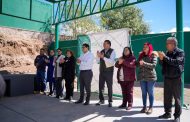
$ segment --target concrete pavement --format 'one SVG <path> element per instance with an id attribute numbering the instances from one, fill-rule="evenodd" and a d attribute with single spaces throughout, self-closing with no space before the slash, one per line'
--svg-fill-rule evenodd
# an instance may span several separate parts
<path id="1" fill-rule="evenodd" d="M 88 122 L 86 121 L 95 122 L 160 122 L 172 122 L 172 120 L 159 120 L 157 117 L 162 114 L 163 114 L 164 110 L 163 109 L 162 102 L 158 101 L 155 101 L 155 106 L 154 111 L 152 115 L 148 115 L 140 113 L 139 112 L 142 106 L 142 104 L 141 99 L 135 98 L 134 101 L 134 106 L 132 110 L 131 111 L 127 111 L 124 109 L 118 109 L 117 106 L 121 105 L 121 100 L 117 98 L 114 98 L 113 107 L 109 108 L 106 103 L 106 105 L 99 106 L 95 106 L 95 103 L 98 102 L 98 95 L 94 93 L 92 96 L 91 104 L 89 106 L 85 106 L 81 104 L 77 105 L 76 104 L 67 102 L 68 101 L 61 100 L 43 95 L 30 95 L 15 97 L 8 98 L 4 98 L 0 100 L 0 122 L 72 122 L 70 121 L 79 122 Z M 190 118 L 189 114 L 190 110 L 183 110 L 183 113 L 181 117 L 181 122 L 190 122 Z M 79 96 L 78 93 L 75 93 L 75 98 L 73 99 L 77 100 L 78 96 Z"/>

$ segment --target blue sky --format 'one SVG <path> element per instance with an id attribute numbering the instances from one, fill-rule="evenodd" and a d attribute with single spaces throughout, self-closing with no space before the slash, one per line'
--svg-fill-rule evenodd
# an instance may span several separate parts
<path id="1" fill-rule="evenodd" d="M 175 31 L 176 27 L 176 0 L 153 0 L 139 4 L 135 5 L 140 8 L 141 8 L 144 15 L 144 19 L 150 26 L 151 32 L 149 33 L 158 33 L 171 32 Z M 183 14 L 184 26 L 184 30 L 189 31 L 190 31 L 190 0 L 183 0 Z M 94 16 L 97 22 L 99 21 L 98 16 Z"/>
<path id="2" fill-rule="evenodd" d="M 140 4 L 136 5 L 140 8 L 141 8 L 144 14 L 144 20 L 149 23 L 151 28 L 151 32 L 154 33 L 167 32 L 175 30 L 176 26 L 176 3 L 175 5 L 176 0 L 153 0 Z M 183 0 L 183 12 L 184 24 L 185 30 L 190 30 L 190 0 Z"/>
<path id="3" fill-rule="evenodd" d="M 176 0 L 151 0 L 143 3 L 137 4 L 135 5 L 140 8 L 142 11 L 144 15 L 144 19 L 150 26 L 150 33 L 158 33 L 175 32 L 176 30 Z M 186 31 L 190 31 L 190 0 L 183 0 L 183 14 L 184 30 Z"/>

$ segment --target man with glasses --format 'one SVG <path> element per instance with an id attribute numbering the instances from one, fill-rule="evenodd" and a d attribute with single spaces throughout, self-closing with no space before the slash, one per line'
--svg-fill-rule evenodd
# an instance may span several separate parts
<path id="1" fill-rule="evenodd" d="M 164 118 L 166 119 L 171 118 L 172 100 L 174 96 L 175 102 L 175 112 L 174 114 L 175 120 L 173 121 L 178 122 L 180 121 L 180 116 L 182 111 L 181 106 L 182 108 L 181 101 L 181 77 L 182 73 L 184 70 L 185 55 L 183 50 L 178 48 L 177 45 L 177 39 L 174 37 L 170 37 L 167 39 L 167 43 L 166 46 L 167 50 L 166 54 L 162 52 L 158 52 L 160 60 L 160 64 L 162 65 L 162 71 L 164 78 L 164 104 L 165 114 L 162 115 L 158 117 L 160 118 Z"/>
<path id="2" fill-rule="evenodd" d="M 80 68 L 80 74 L 79 78 L 80 82 L 80 96 L 79 100 L 75 102 L 76 104 L 83 103 L 84 99 L 84 88 L 85 88 L 87 96 L 86 94 L 86 100 L 84 104 L 82 105 L 89 105 L 91 92 L 91 83 L 93 75 L 92 69 L 93 65 L 94 56 L 93 55 L 89 50 L 89 45 L 87 44 L 83 44 L 82 47 L 83 55 L 82 55 L 77 59 L 77 63 L 80 65 L 79 70 Z"/>

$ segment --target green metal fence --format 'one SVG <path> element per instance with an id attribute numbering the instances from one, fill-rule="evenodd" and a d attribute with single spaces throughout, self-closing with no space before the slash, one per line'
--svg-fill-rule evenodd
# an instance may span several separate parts
<path id="1" fill-rule="evenodd" d="M 163 34 L 156 34 L 140 35 L 133 36 L 131 37 L 132 43 L 132 47 L 135 55 L 137 58 L 140 51 L 141 51 L 143 47 L 143 43 L 147 42 L 147 41 L 152 43 L 154 48 L 154 50 L 159 51 L 159 50 L 162 51 L 166 51 L 166 40 L 170 35 L 171 37 L 171 33 L 167 33 Z M 185 49 L 185 73 L 184 71 L 185 78 L 184 80 L 186 84 L 190 84 L 190 76 L 189 78 L 188 74 L 190 71 L 190 56 L 188 52 L 190 52 L 190 48 L 188 48 L 188 45 L 190 45 L 190 41 L 189 43 L 190 37 L 190 32 L 186 32 L 184 33 Z M 161 68 L 158 64 L 156 68 L 158 78 L 158 82 L 162 82 L 163 81 L 161 72 Z"/>
<path id="2" fill-rule="evenodd" d="M 8 27 L 19 28 L 29 30 L 44 32 L 49 32 L 51 27 L 53 6 L 49 3 L 45 3 L 38 0 L 0 0 L 0 26 L 4 26 Z"/>
<path id="3" fill-rule="evenodd" d="M 165 44 L 166 46 L 166 40 L 170 35 L 171 37 L 171 33 L 166 33 L 164 34 L 154 34 L 140 35 L 136 35 L 131 37 L 132 48 L 134 53 L 136 57 L 137 58 L 138 58 L 139 52 L 142 51 L 143 45 L 145 42 L 149 42 L 153 44 L 154 50 L 159 51 L 166 51 Z M 84 43 L 90 43 L 90 40 L 88 36 L 84 35 L 80 36 L 78 36 L 78 39 L 73 41 L 74 40 L 64 41 L 60 41 L 59 43 L 60 47 L 63 49 L 64 52 L 66 49 L 70 49 L 74 51 L 76 57 L 79 57 L 81 53 L 82 55 L 81 45 Z M 185 45 L 185 51 L 186 55 L 185 66 L 185 82 L 186 84 L 190 84 L 190 77 L 188 77 L 188 73 L 190 72 L 190 68 L 187 67 L 190 67 L 190 56 L 188 52 L 190 52 L 190 48 L 188 48 L 188 45 L 190 45 L 190 32 L 186 32 L 184 33 Z M 156 68 L 158 78 L 158 82 L 162 82 L 163 80 L 161 72 L 161 68 L 159 64 L 158 64 Z M 52 45 L 51 48 L 53 49 Z"/>

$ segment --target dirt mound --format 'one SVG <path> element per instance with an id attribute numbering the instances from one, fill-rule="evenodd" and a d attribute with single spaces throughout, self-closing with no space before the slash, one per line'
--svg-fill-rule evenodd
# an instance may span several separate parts
<path id="1" fill-rule="evenodd" d="M 39 53 L 40 48 L 44 47 L 45 49 L 52 41 L 52 35 L 51 35 L 47 33 L 34 32 L 21 30 L 19 29 L 15 29 L 0 27 L 0 71 L 6 71 L 10 73 L 33 73 L 35 72 L 35 68 L 33 64 L 35 58 Z"/>

